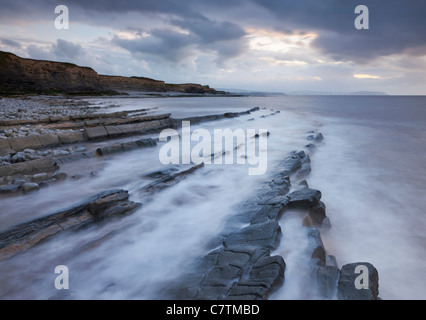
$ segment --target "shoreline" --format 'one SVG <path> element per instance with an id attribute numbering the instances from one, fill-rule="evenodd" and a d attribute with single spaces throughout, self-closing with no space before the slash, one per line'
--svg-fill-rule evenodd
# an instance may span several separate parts
<path id="1" fill-rule="evenodd" d="M 281 239 L 279 221 L 288 206 L 307 211 L 306 225 L 312 227 L 310 234 L 312 241 L 312 258 L 316 267 L 310 271 L 315 275 L 322 299 L 334 299 L 338 291 L 341 299 L 363 299 L 367 296 L 359 296 L 347 282 L 353 281 L 353 270 L 359 263 L 338 268 L 334 257 L 328 257 L 321 239 L 319 228 L 326 217 L 324 204 L 320 203 L 321 191 L 309 189 L 305 179 L 310 172 L 310 156 L 303 151 L 291 155 L 282 162 L 281 172 L 273 177 L 271 190 L 261 192 L 258 203 L 248 203 L 246 216 L 243 220 L 252 226 L 238 230 L 233 227 L 224 241 L 224 249 L 215 250 L 204 258 L 209 262 L 196 272 L 199 280 L 190 279 L 167 292 L 176 292 L 171 297 L 181 299 L 222 299 L 226 298 L 267 299 L 284 283 L 285 262 L 281 256 L 270 256 L 271 251 L 277 248 Z M 41 117 L 35 113 L 29 124 L 23 119 L 4 119 L 2 129 L 12 127 L 11 124 L 24 125 L 27 130 L 18 130 L 8 137 L 0 139 L 2 153 L 9 152 L 11 163 L 0 166 L 2 196 L 24 196 L 41 188 L 69 179 L 79 179 L 79 177 L 61 172 L 61 164 L 156 146 L 156 141 L 131 139 L 133 135 L 157 132 L 163 128 L 174 127 L 183 119 L 173 119 L 170 114 L 150 116 L 150 109 L 142 109 L 129 112 L 97 113 L 83 102 L 69 101 L 69 105 L 56 110 L 55 116 Z M 0 260 L 7 259 L 40 243 L 48 241 L 58 233 L 67 232 L 76 232 L 89 223 L 96 223 L 104 219 L 117 218 L 124 212 L 130 213 L 140 205 L 123 196 L 128 190 L 119 190 L 114 193 L 108 193 L 112 200 L 105 202 L 103 194 L 93 196 L 92 200 L 76 207 L 47 216 L 47 224 L 43 218 L 28 223 L 40 226 L 39 231 L 29 230 L 24 223 L 0 233 Z M 193 170 L 183 171 L 179 173 L 159 173 L 150 191 L 158 192 L 178 182 Z M 258 108 L 242 112 L 189 118 L 198 122 L 218 120 L 256 112 Z M 307 151 L 317 148 L 324 138 L 321 133 L 312 131 L 307 138 Z M 218 262 L 217 257 L 228 256 L 230 252 L 238 254 L 235 261 L 228 257 L 225 264 Z M 43 106 L 30 103 L 29 109 L 37 108 L 43 111 L 55 109 L 53 105 Z M 231 279 L 226 278 L 231 265 L 239 265 L 242 271 L 233 270 Z M 249 263 L 241 261 L 242 255 L 251 257 Z M 198 282 L 197 290 L 185 286 Z M 345 277 L 349 279 L 342 285 L 345 289 L 337 289 Z M 30 131 L 38 126 L 47 132 Z M 238 276 L 245 281 L 228 282 Z M 259 205 L 263 208 L 257 213 L 252 208 Z M 377 293 L 371 292 L 368 298 L 377 298 Z M 377 272 L 374 267 L 368 268 L 374 276 Z M 378 280 L 373 277 L 374 289 L 378 286 Z M 195 290 L 196 296 L 184 295 Z M 72 218 L 75 212 L 82 216 Z M 204 279 L 209 278 L 207 289 Z M 265 231 L 271 239 L 264 238 Z M 245 214 L 239 213 L 237 217 L 242 218 Z M 229 225 L 236 224 L 231 218 Z M 337 290 L 326 289 L 332 286 Z M 300 196 L 298 190 L 304 190 Z M 102 219 L 97 218 L 103 212 Z M 247 247 L 242 243 L 251 243 Z M 110 208 L 104 203 L 111 203 Z M 117 142 L 108 144 L 109 140 Z M 177 290 L 182 293 L 176 295 Z M 125 210 L 119 207 L 130 208 Z"/>

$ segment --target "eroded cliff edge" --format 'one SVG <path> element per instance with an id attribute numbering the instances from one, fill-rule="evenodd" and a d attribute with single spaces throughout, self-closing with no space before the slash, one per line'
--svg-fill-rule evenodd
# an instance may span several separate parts
<path id="1" fill-rule="evenodd" d="M 70 63 L 39 60 L 21 58 L 11 53 L 0 51 L 0 95 L 27 94 L 55 94 L 59 93 L 72 94 L 83 94 L 112 95 L 127 91 L 154 92 L 168 92 L 170 91 L 182 93 L 211 94 L 225 94 L 221 91 L 217 91 L 209 86 L 191 83 L 183 84 L 169 84 L 161 81 L 143 77 L 125 77 L 119 76 L 99 75 L 94 69 L 87 67 L 83 67 Z"/>

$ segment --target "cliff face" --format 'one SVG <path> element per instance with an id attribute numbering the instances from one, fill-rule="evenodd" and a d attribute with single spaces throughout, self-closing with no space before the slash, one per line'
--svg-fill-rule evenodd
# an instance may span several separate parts
<path id="1" fill-rule="evenodd" d="M 79 92 L 96 92 L 104 90 L 98 79 L 98 75 L 93 69 L 85 67 L 80 67 L 73 64 L 48 61 L 44 61 L 20 58 L 15 55 L 4 52 L 0 52 L 0 93 L 27 92 L 41 93 L 60 92 L 76 93 Z"/>
<path id="2" fill-rule="evenodd" d="M 115 76 L 99 75 L 99 81 L 105 88 L 109 88 L 111 90 L 116 90 L 133 91 L 156 92 L 163 92 L 167 91 L 166 86 L 164 81 L 159 81 L 147 78 L 137 77 L 127 77 Z"/>
<path id="3" fill-rule="evenodd" d="M 168 84 L 163 81 L 140 77 L 129 77 L 98 75 L 93 69 L 86 67 L 81 67 L 74 64 L 58 62 L 37 60 L 20 58 L 14 54 L 0 51 L 0 94 L 39 93 L 47 94 L 58 93 L 85 94 L 118 94 L 118 91 L 166 92 L 167 91 L 174 91 L 183 93 L 212 94 L 222 93 L 206 86 L 202 86 L 198 84 Z"/>

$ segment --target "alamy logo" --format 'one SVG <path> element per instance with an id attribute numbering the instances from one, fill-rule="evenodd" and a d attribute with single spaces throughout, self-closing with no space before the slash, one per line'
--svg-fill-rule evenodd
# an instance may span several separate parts
<path id="1" fill-rule="evenodd" d="M 59 274 L 55 279 L 54 284 L 56 289 L 59 290 L 68 290 L 69 288 L 69 270 L 67 266 L 63 265 L 58 265 L 60 266 L 56 266 L 55 271 L 54 269 L 55 274 Z"/>
<path id="2" fill-rule="evenodd" d="M 259 129 L 257 134 L 255 129 L 237 129 L 233 130 L 229 129 L 214 129 L 213 134 L 213 139 L 211 134 L 208 130 L 200 128 L 196 129 L 191 133 L 190 121 L 183 121 L 181 137 L 175 129 L 166 129 L 161 132 L 159 137 L 159 141 L 168 142 L 161 147 L 159 154 L 159 159 L 161 163 L 165 165 L 174 164 L 189 164 L 193 163 L 197 165 L 203 163 L 206 165 L 211 164 L 237 164 L 242 165 L 247 164 L 251 165 L 248 170 L 248 175 L 263 175 L 267 169 L 267 139 L 268 133 L 266 129 Z M 233 157 L 236 153 L 236 159 Z"/>
<path id="3" fill-rule="evenodd" d="M 356 265 L 355 272 L 357 274 L 361 274 L 355 279 L 355 283 L 354 284 L 356 289 L 360 290 L 363 289 L 369 289 L 369 271 L 367 266 L 363 265 L 358 265 L 357 267 Z"/>
<path id="4" fill-rule="evenodd" d="M 360 30 L 364 29 L 368 30 L 369 28 L 369 10 L 367 6 L 363 5 L 358 5 L 355 9 L 355 13 L 360 15 L 356 17 L 354 24 L 356 29 Z"/>
<path id="5" fill-rule="evenodd" d="M 60 30 L 64 29 L 68 30 L 69 28 L 69 11 L 67 6 L 63 5 L 57 5 L 54 10 L 55 14 L 59 14 L 56 18 L 54 24 L 56 29 Z"/>

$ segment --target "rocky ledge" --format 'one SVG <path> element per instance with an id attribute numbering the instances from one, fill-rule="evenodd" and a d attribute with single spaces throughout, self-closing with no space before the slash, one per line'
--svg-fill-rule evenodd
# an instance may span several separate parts
<path id="1" fill-rule="evenodd" d="M 279 164 L 271 180 L 260 187 L 255 197 L 243 203 L 239 208 L 239 212 L 228 221 L 222 235 L 212 242 L 213 250 L 195 262 L 192 270 L 176 282 L 165 288 L 168 298 L 183 300 L 260 300 L 267 299 L 279 288 L 285 284 L 285 274 L 286 264 L 283 257 L 270 254 L 280 245 L 282 234 L 280 219 L 288 210 L 302 210 L 307 214 L 303 222 L 308 231 L 311 266 L 309 277 L 314 285 L 314 295 L 322 299 L 359 300 L 378 300 L 378 272 L 374 266 L 366 262 L 348 264 L 339 269 L 335 257 L 328 255 L 321 238 L 320 230 L 327 230 L 331 225 L 326 213 L 325 205 L 321 200 L 321 191 L 309 188 L 306 179 L 310 172 L 310 156 L 303 151 L 291 154 Z M 357 266 L 365 266 L 369 272 L 369 286 L 365 289 L 359 289 L 355 286 L 358 275 L 356 271 Z M 306 146 L 308 150 L 322 142 L 324 138 L 320 133 L 307 137 L 311 144 Z"/>

